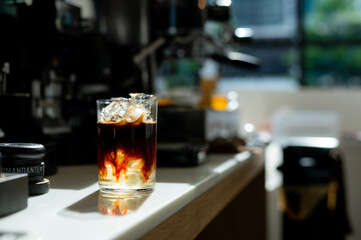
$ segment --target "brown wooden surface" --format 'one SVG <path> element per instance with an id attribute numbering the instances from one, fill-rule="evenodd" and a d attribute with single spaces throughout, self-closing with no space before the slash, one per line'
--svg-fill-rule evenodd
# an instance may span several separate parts
<path id="1" fill-rule="evenodd" d="M 249 199 L 249 202 L 245 202 L 244 205 L 255 206 L 253 209 L 259 207 L 264 216 L 264 194 L 262 201 L 262 191 L 264 193 L 264 166 L 263 153 L 255 154 L 240 167 L 216 185 L 207 191 L 199 197 L 174 214 L 141 238 L 142 240 L 149 239 L 195 239 L 211 222 L 219 214 L 234 200 L 243 195 L 240 194 L 258 178 L 259 183 L 255 185 L 258 189 L 258 195 L 260 199 Z M 265 226 L 260 226 L 264 224 L 265 218 L 259 220 L 259 226 L 264 232 Z M 252 226 L 247 224 L 242 226 L 245 231 Z M 206 237 L 208 237 L 205 232 L 201 233 Z M 229 211 L 237 210 L 231 207 Z M 243 206 L 243 210 L 249 207 Z M 230 217 L 231 222 L 234 217 Z M 242 209 L 237 207 L 238 211 Z M 261 238 L 252 238 L 256 240 Z M 238 206 L 239 204 L 234 205 Z"/>
<path id="2" fill-rule="evenodd" d="M 264 183 L 265 179 L 263 174 L 259 174 L 256 178 L 232 200 L 206 227 L 196 238 L 196 240 L 223 240 L 227 239 L 262 240 L 266 240 L 266 211 Z"/>

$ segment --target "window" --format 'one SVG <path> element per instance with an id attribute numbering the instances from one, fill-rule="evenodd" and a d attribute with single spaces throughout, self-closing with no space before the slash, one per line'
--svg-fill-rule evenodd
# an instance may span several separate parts
<path id="1" fill-rule="evenodd" d="M 277 87 L 277 90 L 281 86 L 294 89 L 298 84 L 297 80 L 299 75 L 298 54 L 294 41 L 296 34 L 296 0 L 232 0 L 232 12 L 234 19 L 234 26 L 241 27 L 251 28 L 254 33 L 253 40 L 249 43 L 240 44 L 236 47 L 238 51 L 257 57 L 261 60 L 261 67 L 257 70 L 251 70 L 238 68 L 228 65 L 223 65 L 223 71 L 224 81 L 220 84 L 237 85 L 243 88 L 248 86 L 252 87 L 256 85 L 256 89 L 269 89 L 269 87 Z M 260 85 L 265 88 L 259 88 Z"/>
<path id="2" fill-rule="evenodd" d="M 309 0 L 307 1 L 302 1 L 301 8 L 302 35 L 303 58 L 302 60 L 304 73 L 303 78 L 304 84 L 310 86 L 347 86 L 352 87 L 361 86 L 361 17 L 360 13 L 361 9 L 361 0 Z"/>
<path id="3" fill-rule="evenodd" d="M 223 66 L 225 79 L 243 79 L 255 81 L 260 77 L 267 78 L 271 81 L 276 81 L 282 79 L 305 86 L 320 87 L 333 87 L 337 86 L 348 87 L 361 87 L 361 0 L 232 0 L 233 15 L 237 26 L 242 27 L 251 27 L 254 31 L 254 39 L 251 43 L 241 44 L 237 47 L 239 51 L 255 56 L 261 59 L 262 64 L 259 70 L 255 71 L 244 69 L 235 68 L 231 66 Z"/>

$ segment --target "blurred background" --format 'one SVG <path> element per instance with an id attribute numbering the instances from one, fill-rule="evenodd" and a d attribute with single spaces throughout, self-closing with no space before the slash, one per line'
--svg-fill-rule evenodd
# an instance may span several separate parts
<path id="1" fill-rule="evenodd" d="M 344 209 L 340 224 L 334 226 L 345 240 L 361 239 L 361 193 L 358 186 L 361 179 L 358 173 L 361 168 L 361 113 L 360 109 L 361 95 L 361 0 L 127 0 L 0 0 L 0 142 L 39 142 L 45 145 L 47 152 L 46 174 L 56 174 L 57 165 L 96 163 L 96 118 L 95 99 L 126 96 L 131 92 L 155 93 L 159 99 L 159 120 L 192 119 L 182 125 L 182 133 L 174 132 L 172 126 L 161 129 L 167 122 L 159 122 L 159 146 L 170 141 L 182 141 L 200 147 L 191 151 L 203 151 L 205 145 L 225 138 L 233 147 L 261 145 L 266 148 L 266 173 L 268 240 L 287 238 L 285 214 L 278 207 L 280 190 L 284 184 L 281 166 L 285 162 L 284 147 L 279 140 L 285 137 L 323 137 L 336 139 L 337 143 L 327 149 L 341 148 L 342 154 L 342 176 Z M 199 125 L 191 127 L 196 121 Z"/>

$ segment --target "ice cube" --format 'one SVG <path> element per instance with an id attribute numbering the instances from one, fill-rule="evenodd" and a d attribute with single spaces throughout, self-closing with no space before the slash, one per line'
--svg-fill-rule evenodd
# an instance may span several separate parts
<path id="1" fill-rule="evenodd" d="M 123 120 L 124 116 L 128 110 L 130 105 L 129 101 L 122 101 L 120 102 L 122 109 L 118 112 L 118 116 L 122 118 Z"/>
<path id="2" fill-rule="evenodd" d="M 128 95 L 130 95 L 132 100 L 149 100 L 152 95 L 150 95 L 142 93 L 131 93 Z"/>
<path id="3" fill-rule="evenodd" d="M 139 104 L 143 105 L 146 109 L 150 109 L 151 105 L 151 102 L 157 98 L 153 95 L 141 93 L 131 93 L 129 94 L 131 97 L 131 101 L 132 105 Z"/>
<path id="4" fill-rule="evenodd" d="M 145 115 L 149 113 L 149 110 L 145 109 L 145 107 L 141 105 L 131 105 L 128 110 L 124 117 L 127 122 L 134 122 L 142 120 L 142 119 Z"/>
<path id="5" fill-rule="evenodd" d="M 121 120 L 122 120 L 129 106 L 129 102 L 125 101 L 115 101 L 113 102 L 104 108 L 102 110 L 100 115 L 101 119 L 101 121 L 110 122 L 108 121 L 117 122 Z"/>
<path id="6" fill-rule="evenodd" d="M 118 113 L 122 110 L 122 105 L 121 107 L 120 102 L 112 102 L 112 103 L 102 109 L 100 116 L 101 116 L 101 120 L 104 121 L 109 122 L 107 121 L 117 120 Z"/>
<path id="7" fill-rule="evenodd" d="M 155 122 L 150 113 L 150 112 L 144 116 L 143 119 L 143 123 L 154 123 Z"/>

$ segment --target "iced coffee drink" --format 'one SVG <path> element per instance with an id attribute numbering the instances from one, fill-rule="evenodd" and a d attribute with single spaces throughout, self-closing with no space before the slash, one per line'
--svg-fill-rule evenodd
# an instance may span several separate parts
<path id="1" fill-rule="evenodd" d="M 97 124 L 98 134 L 98 169 L 99 185 L 101 189 L 109 191 L 129 192 L 136 191 L 146 191 L 153 188 L 156 180 L 156 155 L 157 111 L 157 101 L 155 96 L 141 93 L 130 94 L 131 98 L 114 98 L 106 100 L 97 100 L 97 106 L 98 120 Z"/>

